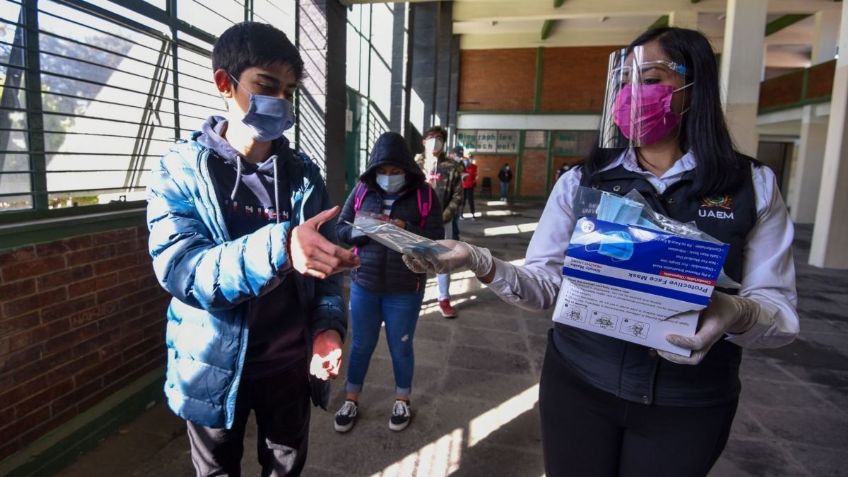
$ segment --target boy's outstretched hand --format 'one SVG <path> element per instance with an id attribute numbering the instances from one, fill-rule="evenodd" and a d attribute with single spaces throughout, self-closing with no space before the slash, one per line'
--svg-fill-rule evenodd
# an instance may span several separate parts
<path id="1" fill-rule="evenodd" d="M 316 335 L 313 341 L 313 353 L 310 364 L 310 374 L 322 380 L 334 379 L 337 377 L 341 367 L 342 349 L 342 344 L 340 336 L 338 332 L 334 330 L 327 330 Z"/>
<path id="2" fill-rule="evenodd" d="M 319 232 L 319 228 L 327 221 L 333 219 L 338 215 L 340 207 L 336 206 L 312 217 L 293 229 L 291 233 L 289 248 L 292 266 L 300 273 L 316 278 L 323 279 L 331 275 L 359 266 L 359 257 L 347 250 L 329 241 Z"/>

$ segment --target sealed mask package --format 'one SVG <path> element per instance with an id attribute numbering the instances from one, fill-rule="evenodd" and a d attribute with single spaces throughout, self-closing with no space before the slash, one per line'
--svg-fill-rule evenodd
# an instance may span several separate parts
<path id="1" fill-rule="evenodd" d="M 694 222 L 683 223 L 654 211 L 641 194 L 635 190 L 629 191 L 625 196 L 621 196 L 596 189 L 580 186 L 576 194 L 573 207 L 576 217 L 595 216 L 597 219 L 622 225 L 634 225 L 650 229 L 659 230 L 681 237 L 718 244 L 723 244 L 719 240 L 700 230 Z M 717 288 L 739 289 L 741 284 L 730 278 L 722 269 L 716 283 Z M 608 243 L 604 250 L 609 250 L 612 244 Z M 619 248 L 624 247 L 618 243 Z"/>
<path id="2" fill-rule="evenodd" d="M 400 253 L 428 253 L 437 255 L 451 251 L 447 248 L 428 238 L 413 233 L 386 221 L 386 217 L 366 212 L 360 211 L 356 215 L 353 223 L 347 222 L 356 230 L 390 249 Z"/>

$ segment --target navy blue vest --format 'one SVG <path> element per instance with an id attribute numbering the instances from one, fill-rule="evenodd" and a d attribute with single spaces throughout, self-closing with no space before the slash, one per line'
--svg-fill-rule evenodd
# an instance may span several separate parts
<path id="1" fill-rule="evenodd" d="M 556 350 L 579 376 L 592 385 L 627 400 L 648 404 L 671 406 L 710 406 L 736 399 L 741 389 L 738 374 L 741 357 L 741 348 L 723 339 L 715 344 L 701 363 L 696 366 L 674 364 L 658 356 L 654 349 L 556 323 L 553 339 Z M 753 183 L 748 172 L 748 178 L 735 193 L 696 200 L 689 198 L 693 184 L 694 172 L 690 171 L 660 195 L 643 176 L 619 167 L 591 175 L 584 173 L 580 184 L 624 196 L 632 189 L 637 190 L 656 211 L 682 222 L 696 222 L 699 229 L 731 246 L 724 267 L 725 272 L 737 282 L 741 281 L 746 237 L 757 221 Z"/>

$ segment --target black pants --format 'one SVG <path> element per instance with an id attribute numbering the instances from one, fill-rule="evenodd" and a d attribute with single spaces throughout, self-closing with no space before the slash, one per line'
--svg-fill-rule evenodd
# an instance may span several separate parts
<path id="1" fill-rule="evenodd" d="M 467 188 L 463 190 L 463 200 L 461 204 L 460 211 L 460 218 L 463 214 L 465 209 L 466 202 L 469 206 L 472 217 L 476 214 L 474 199 L 474 188 Z"/>
<path id="2" fill-rule="evenodd" d="M 668 407 L 642 404 L 624 400 L 594 387 L 574 374 L 549 341 L 543 367 L 540 388 L 540 409 L 545 470 L 548 477 L 574 476 L 611 477 L 649 476 L 653 477 L 674 476 L 689 477 L 706 476 L 724 448 L 727 441 L 737 405 L 737 400 L 713 407 Z"/>
<path id="3" fill-rule="evenodd" d="M 255 413 L 258 430 L 257 443 L 258 460 L 262 468 L 262 476 L 300 475 L 305 463 L 307 452 L 310 415 L 309 392 L 306 364 L 294 366 L 280 373 L 258 379 L 242 379 L 237 397 L 234 422 L 232 429 L 211 428 L 187 422 L 193 463 L 198 476 L 240 476 L 246 422 L 252 409 Z"/>

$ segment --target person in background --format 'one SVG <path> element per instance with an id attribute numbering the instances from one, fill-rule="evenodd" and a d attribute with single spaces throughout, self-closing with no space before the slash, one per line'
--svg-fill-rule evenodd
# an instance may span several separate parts
<path id="1" fill-rule="evenodd" d="M 512 172 L 509 164 L 505 163 L 499 171 L 498 176 L 500 183 L 500 201 L 506 202 L 508 198 L 509 187 L 513 177 L 513 172 Z"/>
<path id="2" fill-rule="evenodd" d="M 461 206 L 459 215 L 460 219 L 464 219 L 464 210 L 466 203 L 469 205 L 472 220 L 476 220 L 475 217 L 476 213 L 475 209 L 474 196 L 476 185 L 478 168 L 472 153 L 470 151 L 465 159 L 462 160 L 465 168 L 462 178 L 463 195 L 464 199 Z"/>
<path id="3" fill-rule="evenodd" d="M 625 141 L 597 144 L 585 163 L 568 171 L 555 185 L 529 245 L 523 266 L 492 258 L 488 250 L 458 241 L 442 241 L 452 252 L 436 256 L 403 256 L 412 271 L 468 269 L 507 303 L 533 310 L 553 308 L 560 290 L 565 255 L 578 215 L 574 197 L 581 186 L 623 195 L 635 190 L 655 210 L 680 222 L 695 222 L 698 228 L 730 246 L 723 270 L 742 286 L 739 290 L 714 289 L 708 306 L 697 313 L 700 323 L 694 336 L 666 335 L 665 340 L 692 353 L 688 357 L 631 343 L 556 322 L 548 335 L 547 350 L 542 368 L 539 395 L 545 473 L 550 476 L 707 476 L 728 441 L 742 385 L 738 375 L 745 348 L 774 348 L 790 344 L 800 333 L 792 247 L 793 228 L 774 173 L 765 165 L 734 150 L 722 110 L 716 60 L 709 41 L 700 31 L 665 27 L 648 30 L 632 42 L 610 74 L 607 95 L 616 99 L 609 111 Z M 726 210 L 719 218 L 711 212 L 716 206 Z"/>
<path id="4" fill-rule="evenodd" d="M 461 166 L 447 156 L 444 151 L 447 138 L 447 133 L 445 129 L 437 125 L 427 130 L 422 141 L 424 146 L 424 154 L 416 157 L 416 161 L 422 168 L 428 182 L 434 189 L 443 209 L 442 216 L 445 226 L 445 239 L 452 239 L 454 232 L 452 223 L 457 213 L 462 199 Z M 450 304 L 450 273 L 441 273 L 437 275 L 438 291 L 438 301 L 441 314 L 446 318 L 456 318 L 457 312 Z"/>
<path id="5" fill-rule="evenodd" d="M 448 157 L 455 162 L 460 171 L 460 178 L 464 177 L 465 171 L 465 166 L 463 160 L 464 152 L 463 147 L 459 146 L 454 148 L 449 152 Z M 464 204 L 464 196 L 461 200 L 457 211 L 454 215 L 452 221 L 452 226 L 453 236 L 455 240 L 460 240 L 460 233 L 459 222 L 462 218 L 461 209 Z"/>
<path id="6" fill-rule="evenodd" d="M 556 175 L 556 180 L 558 181 L 564 174 L 570 170 L 572 166 L 565 162 L 563 162 L 560 168 L 557 170 Z"/>
<path id="7" fill-rule="evenodd" d="M 380 136 L 373 147 L 367 169 L 360 177 L 360 181 L 348 197 L 336 226 L 337 234 L 342 242 L 356 246 L 362 265 L 351 272 L 350 307 L 352 326 L 352 341 L 347 373 L 345 401 L 335 416 L 334 429 L 342 434 L 352 429 L 358 415 L 359 398 L 372 355 L 384 324 L 395 377 L 395 398 L 388 425 L 391 430 L 398 431 L 406 428 L 412 417 L 410 399 L 414 366 L 413 340 L 428 275 L 409 271 L 404 265 L 400 254 L 358 233 L 348 222 L 353 222 L 358 211 L 381 215 L 396 226 L 434 240 L 444 237 L 444 227 L 439 199 L 427 183 L 423 173 L 415 162 L 402 136 L 392 131 Z"/>
<path id="8" fill-rule="evenodd" d="M 336 377 L 340 366 L 342 338 L 347 332 L 340 277 L 336 273 L 359 265 L 358 256 L 334 244 L 336 207 L 331 208 L 319 167 L 301 153 L 292 150 L 283 132 L 294 124 L 292 99 L 305 67 L 298 51 L 283 32 L 267 24 L 244 21 L 229 28 L 217 39 L 212 52 L 213 81 L 227 105 L 227 113 L 209 117 L 190 139 L 178 141 L 151 172 L 147 213 L 150 253 L 158 283 L 173 296 L 167 312 L 167 364 L 165 394 L 170 409 L 186 421 L 193 465 L 198 476 L 239 475 L 246 426 L 250 413 L 254 411 L 258 430 L 257 452 L 263 475 L 300 475 L 307 456 L 310 413 L 309 400 L 325 408 L 329 385 L 325 380 Z"/>

